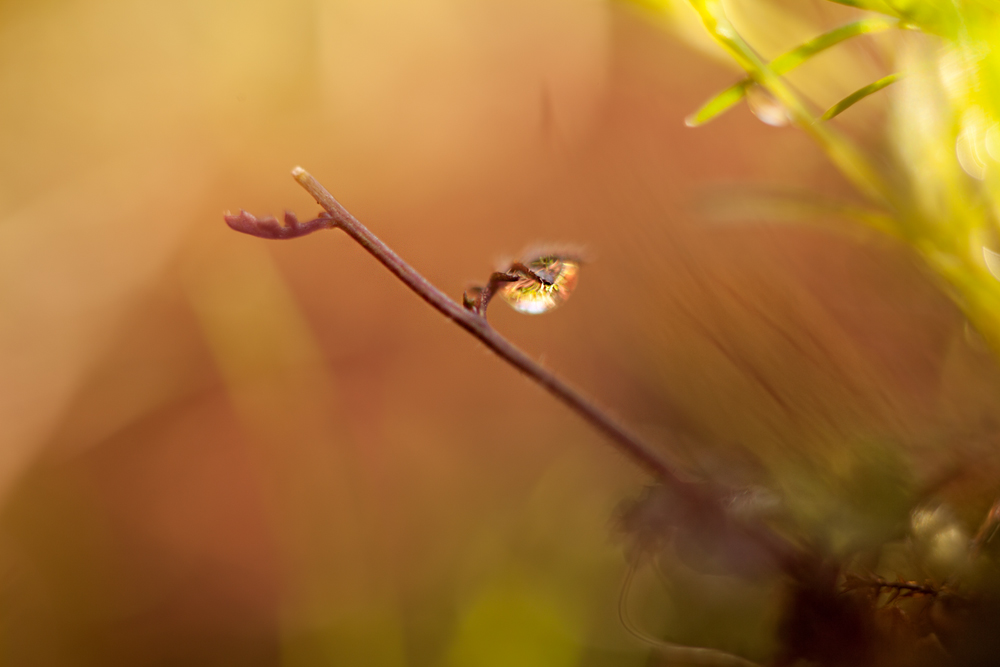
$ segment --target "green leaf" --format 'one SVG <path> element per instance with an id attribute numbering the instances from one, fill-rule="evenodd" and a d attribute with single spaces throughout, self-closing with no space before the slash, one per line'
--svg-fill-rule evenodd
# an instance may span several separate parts
<path id="1" fill-rule="evenodd" d="M 777 57 L 768 65 L 775 75 L 782 75 L 797 67 L 813 56 L 854 36 L 882 31 L 898 26 L 898 22 L 892 19 L 878 17 L 861 20 L 844 25 L 824 33 L 792 50 Z M 721 92 L 712 98 L 685 120 L 687 126 L 695 127 L 706 123 L 738 103 L 745 95 L 752 82 L 751 78 L 746 78 Z"/>
<path id="2" fill-rule="evenodd" d="M 894 73 L 876 81 L 854 92 L 835 104 L 822 115 L 820 121 L 827 121 L 837 116 L 845 110 L 866 97 L 871 95 L 894 83 L 902 77 L 902 73 Z"/>
<path id="3" fill-rule="evenodd" d="M 743 99 L 752 81 L 748 78 L 731 86 L 712 98 L 696 111 L 685 119 L 685 124 L 690 127 L 696 127 L 708 122 L 723 113 Z"/>
<path id="4" fill-rule="evenodd" d="M 772 71 L 756 52 L 740 35 L 726 15 L 721 0 L 688 0 L 697 13 L 706 29 L 712 37 L 756 83 L 767 89 L 786 110 L 790 119 L 817 142 L 827 153 L 832 161 L 858 189 L 879 203 L 891 203 L 896 198 L 894 192 L 861 152 L 848 141 L 822 123 L 817 123 L 810 110 L 793 88 Z"/>
<path id="5" fill-rule="evenodd" d="M 792 50 L 774 59 L 770 64 L 772 71 L 779 75 L 787 73 L 804 62 L 811 57 L 854 36 L 879 32 L 898 27 L 899 22 L 893 19 L 874 17 L 846 24 L 822 34 Z"/>

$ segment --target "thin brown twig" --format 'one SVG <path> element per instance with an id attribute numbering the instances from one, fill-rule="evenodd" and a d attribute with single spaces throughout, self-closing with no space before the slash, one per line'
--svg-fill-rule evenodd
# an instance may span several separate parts
<path id="1" fill-rule="evenodd" d="M 489 325 L 485 318 L 466 309 L 446 295 L 411 267 L 353 216 L 312 176 L 299 166 L 291 172 L 297 182 L 309 192 L 331 217 L 331 225 L 343 230 L 426 302 L 474 336 L 499 356 L 535 381 L 612 439 L 626 455 L 671 486 L 694 488 L 689 482 L 682 481 L 669 464 L 651 448 L 595 407 L 577 391 L 538 364 L 526 354 L 508 341 Z"/>
<path id="2" fill-rule="evenodd" d="M 313 176 L 299 166 L 292 170 L 293 177 L 320 205 L 326 213 L 316 220 L 300 224 L 294 214 L 286 212 L 284 227 L 272 218 L 257 219 L 244 211 L 239 215 L 226 215 L 226 221 L 234 230 L 271 239 L 289 239 L 327 228 L 340 228 L 427 303 L 468 332 L 505 361 L 526 375 L 610 439 L 620 452 L 654 476 L 693 512 L 715 519 L 725 514 L 716 495 L 709 492 L 706 485 L 684 480 L 660 454 L 598 408 L 577 390 L 540 365 L 494 330 L 482 314 L 469 309 L 451 299 L 411 267 L 343 207 Z M 768 551 L 779 565 L 788 571 L 802 563 L 795 548 L 762 525 L 729 527 L 735 530 L 743 531 Z"/>
<path id="3" fill-rule="evenodd" d="M 936 587 L 929 581 L 924 584 L 914 581 L 908 581 L 901 578 L 895 581 L 886 579 L 880 576 L 874 575 L 863 577 L 853 574 L 848 574 L 845 579 L 844 590 L 849 591 L 861 588 L 869 588 L 878 593 L 885 589 L 893 593 L 890 602 L 900 595 L 909 596 L 919 595 L 928 596 L 936 596 L 946 589 L 942 587 Z"/>

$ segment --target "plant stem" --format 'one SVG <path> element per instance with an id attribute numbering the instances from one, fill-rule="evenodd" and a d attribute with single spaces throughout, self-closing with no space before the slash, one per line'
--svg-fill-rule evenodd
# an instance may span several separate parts
<path id="1" fill-rule="evenodd" d="M 716 529 L 749 541 L 767 553 L 779 568 L 794 574 L 804 562 L 802 553 L 762 523 L 741 523 L 730 520 L 713 485 L 684 480 L 662 456 L 587 399 L 577 390 L 540 365 L 494 330 L 488 323 L 484 315 L 464 307 L 451 299 L 412 268 L 343 207 L 313 176 L 300 167 L 292 169 L 293 177 L 329 215 L 301 224 L 293 213 L 286 212 L 284 227 L 272 218 L 258 220 L 243 210 L 239 216 L 226 215 L 227 223 L 238 231 L 272 239 L 294 238 L 324 228 L 340 228 L 365 249 L 427 303 L 472 335 L 506 362 L 526 375 L 610 439 L 617 449 L 629 459 L 653 475 L 664 488 L 670 491 L 679 511 L 701 529 Z"/>
<path id="2" fill-rule="evenodd" d="M 484 317 L 465 308 L 450 298 L 417 272 L 351 214 L 311 175 L 299 166 L 291 172 L 296 181 L 307 190 L 331 217 L 332 226 L 342 229 L 427 303 L 471 334 L 500 357 L 532 379 L 611 439 L 624 454 L 671 487 L 695 489 L 692 483 L 682 480 L 673 469 L 658 453 L 596 407 L 576 390 L 544 368 L 504 338 L 492 328 Z"/>
<path id="3" fill-rule="evenodd" d="M 862 192 L 875 202 L 893 209 L 899 209 L 895 194 L 876 169 L 857 148 L 834 131 L 816 120 L 796 93 L 742 38 L 726 16 L 721 0 L 689 0 L 711 35 L 750 76 L 753 80 L 770 91 L 789 113 L 793 121 L 811 137 L 827 154 L 844 175 Z"/>

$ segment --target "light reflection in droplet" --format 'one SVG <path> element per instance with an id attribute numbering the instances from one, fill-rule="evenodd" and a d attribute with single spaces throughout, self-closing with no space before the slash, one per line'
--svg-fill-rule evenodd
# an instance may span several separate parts
<path id="1" fill-rule="evenodd" d="M 766 88 L 753 83 L 747 90 L 746 96 L 748 107 L 757 118 L 768 125 L 776 127 L 787 126 L 791 121 L 787 110 Z"/>
<path id="2" fill-rule="evenodd" d="M 576 286 L 580 264 L 579 260 L 553 255 L 544 255 L 523 263 L 546 282 L 540 282 L 530 277 L 525 276 L 516 281 L 503 285 L 499 290 L 500 296 L 516 311 L 528 314 L 541 314 L 556 308 L 567 300 Z"/>

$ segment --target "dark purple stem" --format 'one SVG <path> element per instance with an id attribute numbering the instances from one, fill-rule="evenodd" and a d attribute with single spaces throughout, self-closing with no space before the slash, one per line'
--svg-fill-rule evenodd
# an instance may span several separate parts
<path id="1" fill-rule="evenodd" d="M 322 229 L 328 229 L 334 226 L 331 220 L 326 214 L 305 223 L 300 223 L 295 213 L 289 211 L 285 212 L 283 226 L 272 216 L 259 219 L 242 209 L 239 215 L 225 214 L 224 219 L 231 228 L 237 231 L 267 239 L 278 240 L 297 238 Z"/>
<path id="2" fill-rule="evenodd" d="M 496 332 L 483 317 L 464 308 L 419 274 L 353 216 L 312 176 L 299 167 L 292 171 L 296 179 L 330 215 L 330 223 L 348 234 L 426 302 L 478 339 L 490 349 L 556 396 L 619 445 L 629 457 L 671 486 L 694 486 L 681 480 L 659 454 L 590 404 L 581 394 L 538 364 L 527 355 Z"/>

